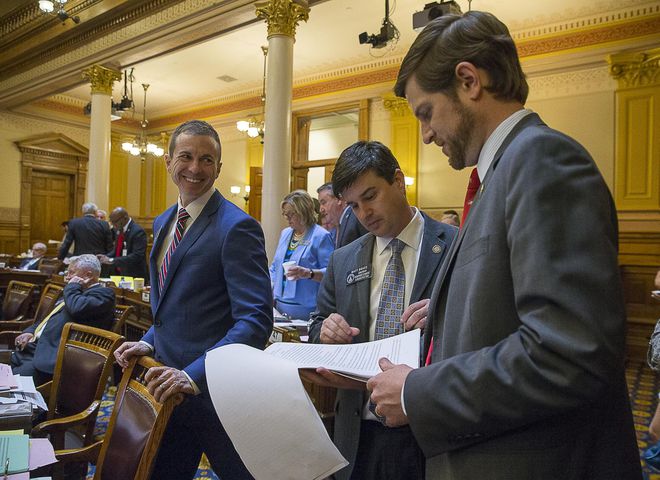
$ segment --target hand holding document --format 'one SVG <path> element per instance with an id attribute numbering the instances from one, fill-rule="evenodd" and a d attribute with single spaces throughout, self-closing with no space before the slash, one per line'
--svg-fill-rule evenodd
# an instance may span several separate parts
<path id="1" fill-rule="evenodd" d="M 419 367 L 420 347 L 420 329 L 415 329 L 405 333 L 377 341 L 353 344 L 340 345 L 322 344 L 276 343 L 268 347 L 265 352 L 274 356 L 292 361 L 301 369 L 322 367 L 348 377 L 367 382 L 365 381 L 381 372 L 378 363 L 380 358 L 385 357 L 395 364 L 405 364 L 413 368 Z"/>

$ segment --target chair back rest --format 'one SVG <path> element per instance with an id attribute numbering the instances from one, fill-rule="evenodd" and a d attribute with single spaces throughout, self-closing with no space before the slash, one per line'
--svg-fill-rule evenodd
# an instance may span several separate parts
<path id="1" fill-rule="evenodd" d="M 150 477 L 158 449 L 173 409 L 184 399 L 181 394 L 174 395 L 162 403 L 157 402 L 147 389 L 144 377 L 149 368 L 162 365 L 150 357 L 142 356 L 132 358 L 122 377 L 117 393 L 116 399 L 97 464 L 94 480 L 114 480 L 119 479 L 146 480 Z"/>
<path id="2" fill-rule="evenodd" d="M 95 401 L 100 401 L 114 362 L 114 352 L 125 339 L 121 336 L 109 331 L 69 322 L 65 324 L 59 346 L 49 401 L 48 419 L 77 414 L 86 410 Z M 92 441 L 91 435 L 86 435 L 85 444 Z M 94 418 L 92 418 L 90 430 L 93 429 Z"/>
<path id="3" fill-rule="evenodd" d="M 56 258 L 42 258 L 39 263 L 38 270 L 44 273 L 52 275 L 53 274 L 58 274 L 63 269 L 64 263 L 60 260 Z"/>
<path id="4" fill-rule="evenodd" d="M 36 288 L 35 284 L 13 280 L 8 285 L 3 304 L 3 318 L 6 320 L 11 320 L 23 315 L 26 315 L 32 302 L 34 292 Z"/>
<path id="5" fill-rule="evenodd" d="M 34 321 L 38 324 L 50 313 L 63 293 L 63 287 L 48 282 L 44 287 L 41 295 L 39 303 L 35 312 Z"/>
<path id="6" fill-rule="evenodd" d="M 124 325 L 128 316 L 132 313 L 134 309 L 132 306 L 120 305 L 116 305 L 114 311 L 114 315 L 112 327 L 111 329 L 114 333 L 121 334 Z"/>

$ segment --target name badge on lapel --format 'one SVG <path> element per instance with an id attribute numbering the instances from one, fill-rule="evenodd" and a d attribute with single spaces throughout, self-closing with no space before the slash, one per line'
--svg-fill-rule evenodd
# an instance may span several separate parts
<path id="1" fill-rule="evenodd" d="M 348 273 L 346 279 L 346 284 L 351 285 L 371 278 L 372 274 L 370 265 L 365 265 L 353 270 Z"/>

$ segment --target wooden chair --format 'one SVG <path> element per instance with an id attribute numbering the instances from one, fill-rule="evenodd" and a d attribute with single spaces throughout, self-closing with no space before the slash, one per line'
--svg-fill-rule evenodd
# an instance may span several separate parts
<path id="1" fill-rule="evenodd" d="M 51 274 L 49 275 L 55 274 L 59 274 L 59 272 L 63 270 L 64 263 L 57 258 L 42 258 L 38 266 L 38 270 L 44 273 Z"/>
<path id="2" fill-rule="evenodd" d="M 156 402 L 153 396 L 148 392 L 144 376 L 149 368 L 162 365 L 149 357 L 143 356 L 133 358 L 124 372 L 118 389 L 115 403 L 104 439 L 84 448 L 76 450 L 56 451 L 56 457 L 61 463 L 80 462 L 94 462 L 98 457 L 94 480 L 145 480 L 149 479 L 160 444 L 168 422 L 173 410 L 183 399 L 183 395 L 179 394 L 171 397 L 163 403 Z"/>
<path id="3" fill-rule="evenodd" d="M 3 302 L 2 309 L 2 320 L 21 320 L 28 312 L 31 306 L 34 292 L 37 286 L 35 284 L 13 280 L 8 283 L 8 285 Z"/>
<path id="4" fill-rule="evenodd" d="M 118 334 L 122 334 L 124 325 L 128 317 L 134 310 L 133 306 L 120 305 L 116 305 L 114 312 L 114 317 L 112 326 L 111 331 Z"/>
<path id="5" fill-rule="evenodd" d="M 0 321 L 0 345 L 5 345 L 12 349 L 14 345 L 15 338 L 22 333 L 24 329 L 36 322 L 38 324 L 49 314 L 63 293 L 63 287 L 49 283 L 48 282 L 43 289 L 35 314 L 34 318 L 22 320 L 8 320 Z"/>
<path id="6" fill-rule="evenodd" d="M 48 434 L 55 449 L 64 449 L 64 436 L 67 431 L 77 431 L 82 433 L 82 445 L 87 446 L 92 443 L 94 426 L 101 399 L 111 371 L 114 360 L 114 352 L 125 339 L 121 336 L 109 331 L 68 322 L 64 327 L 58 351 L 53 380 L 39 387 L 40 392 L 49 398 L 47 420 L 38 425 L 32 430 L 33 435 Z"/>

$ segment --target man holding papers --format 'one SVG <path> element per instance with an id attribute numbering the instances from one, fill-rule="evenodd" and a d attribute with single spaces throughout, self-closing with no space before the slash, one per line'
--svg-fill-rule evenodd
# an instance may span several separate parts
<path id="1" fill-rule="evenodd" d="M 421 315 L 432 290 L 434 277 L 457 231 L 454 227 L 435 221 L 408 204 L 405 192 L 404 175 L 390 150 L 379 142 L 360 141 L 344 150 L 337 161 L 332 180 L 336 194 L 340 195 L 369 233 L 333 253 L 317 299 L 318 311 L 313 314 L 309 341 L 328 344 L 345 344 L 378 340 L 416 328 L 424 328 L 425 316 Z M 424 479 L 424 458 L 408 426 L 395 429 L 384 427 L 368 409 L 368 397 L 364 383 L 351 380 L 324 369 L 302 371 L 305 378 L 318 384 L 339 388 L 336 409 L 334 442 L 351 465 L 334 475 L 338 479 L 385 480 Z M 404 312 L 404 307 L 414 302 L 412 306 Z"/>

